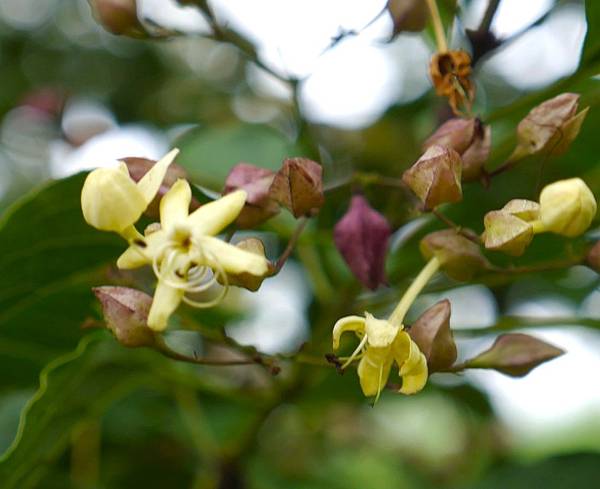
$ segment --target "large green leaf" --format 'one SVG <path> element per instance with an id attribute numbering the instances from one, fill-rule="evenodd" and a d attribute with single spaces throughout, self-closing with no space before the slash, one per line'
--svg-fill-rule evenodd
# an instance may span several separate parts
<path id="1" fill-rule="evenodd" d="M 193 178 L 194 182 L 215 190 L 221 190 L 225 179 L 231 168 L 239 162 L 248 162 L 258 166 L 275 170 L 279 168 L 283 158 L 290 156 L 298 156 L 297 151 L 292 143 L 282 134 L 267 126 L 251 124 L 236 124 L 216 127 L 197 128 L 186 133 L 176 144 L 181 149 L 181 153 L 177 161 L 189 171 Z"/>
<path id="2" fill-rule="evenodd" d="M 150 379 L 150 372 L 138 367 L 146 352 L 129 352 L 112 342 L 101 342 L 98 338 L 105 335 L 94 334 L 83 339 L 75 350 L 53 360 L 41 371 L 39 389 L 27 403 L 21 414 L 18 430 L 12 444 L 0 458 L 0 486 L 4 489 L 34 487 L 44 476 L 49 467 L 62 453 L 68 444 L 74 427 L 83 420 L 98 419 L 113 401 Z"/>
<path id="3" fill-rule="evenodd" d="M 79 194 L 85 175 L 81 174 L 48 185 L 26 196 L 8 209 L 0 221 L 0 362 L 3 372 L 1 387 L 27 385 L 34 382 L 41 367 L 49 360 L 73 348 L 82 335 L 79 325 L 89 315 L 94 299 L 89 287 L 101 284 L 106 264 L 113 260 L 123 246 L 115 236 L 97 231 L 86 224 L 81 215 Z"/>

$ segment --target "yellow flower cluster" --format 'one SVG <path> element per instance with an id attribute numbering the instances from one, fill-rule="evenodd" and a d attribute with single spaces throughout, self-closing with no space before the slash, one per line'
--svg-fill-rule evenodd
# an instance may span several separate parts
<path id="1" fill-rule="evenodd" d="M 246 199 L 246 192 L 242 190 L 235 191 L 215 201 L 202 206 L 190 214 L 191 190 L 187 180 L 179 179 L 160 200 L 160 222 L 148 227 L 144 236 L 134 226 L 157 194 L 168 168 L 179 151 L 174 149 L 159 161 L 136 183 L 131 178 L 124 163 L 117 168 L 103 168 L 92 171 L 88 176 L 82 189 L 81 202 L 84 218 L 89 224 L 98 229 L 118 233 L 128 241 L 129 247 L 118 259 L 117 266 L 122 269 L 130 269 L 151 264 L 158 280 L 148 319 L 148 326 L 157 331 L 165 330 L 169 318 L 182 300 L 196 307 L 209 307 L 216 304 L 227 291 L 227 274 L 247 273 L 260 276 L 268 272 L 268 263 L 265 258 L 225 242 L 215 236 L 237 218 L 243 207 Z M 208 302 L 199 302 L 188 296 L 208 289 L 218 281 L 225 284 L 220 296 Z"/>

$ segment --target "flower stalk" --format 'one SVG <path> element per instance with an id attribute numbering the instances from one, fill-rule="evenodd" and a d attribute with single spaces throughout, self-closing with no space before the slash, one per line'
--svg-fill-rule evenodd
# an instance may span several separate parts
<path id="1" fill-rule="evenodd" d="M 437 4 L 436 0 L 426 0 L 430 12 L 436 40 L 437 48 L 438 52 L 443 53 L 448 52 L 448 47 L 443 25 Z"/>
<path id="2" fill-rule="evenodd" d="M 398 325 L 402 324 L 407 313 L 410 307 L 433 276 L 439 269 L 442 263 L 440 259 L 436 256 L 433 256 L 411 284 L 392 313 L 389 318 L 390 323 Z"/>

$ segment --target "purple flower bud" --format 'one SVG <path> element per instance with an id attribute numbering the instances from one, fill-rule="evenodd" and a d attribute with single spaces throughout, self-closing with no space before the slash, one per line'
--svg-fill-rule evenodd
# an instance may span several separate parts
<path id="1" fill-rule="evenodd" d="M 451 306 L 449 300 L 443 300 L 428 308 L 412 325 L 409 331 L 409 334 L 426 358 L 430 372 L 442 370 L 453 365 L 457 357 L 457 349 L 450 326 L 450 322 Z"/>
<path id="2" fill-rule="evenodd" d="M 145 346 L 152 347 L 155 343 L 155 333 L 147 325 L 148 314 L 152 301 L 152 297 L 140 291 L 126 287 L 110 286 L 103 286 L 92 289 L 101 304 L 107 327 L 121 344 L 127 347 L 140 347 Z"/>
<path id="3" fill-rule="evenodd" d="M 150 204 L 144 213 L 148 216 L 155 219 L 159 219 L 159 213 L 160 201 L 163 197 L 175 183 L 179 179 L 187 179 L 188 175 L 185 169 L 176 163 L 172 163 L 169 167 L 162 183 L 154 199 Z M 153 167 L 157 161 L 139 157 L 125 157 L 120 160 L 127 166 L 130 176 L 135 182 L 139 182 L 146 173 Z M 189 209 L 194 210 L 198 208 L 200 204 L 196 198 L 193 197 Z"/>
<path id="4" fill-rule="evenodd" d="M 385 217 L 370 207 L 366 199 L 360 195 L 355 195 L 352 200 L 348 211 L 336 225 L 334 229 L 334 238 L 335 244 L 353 273 L 365 286 L 373 290 L 385 282 L 385 261 L 391 229 Z"/>
<path id="5" fill-rule="evenodd" d="M 242 162 L 233 167 L 226 179 L 223 194 L 226 194 L 235 190 L 242 189 L 247 192 L 247 198 L 244 208 L 236 221 L 237 225 L 243 228 L 251 228 L 265 221 L 279 212 L 279 204 L 271 197 L 270 188 L 275 175 L 273 171 L 255 166 L 251 164 Z"/>
<path id="6" fill-rule="evenodd" d="M 511 333 L 499 336 L 491 347 L 474 358 L 466 361 L 466 368 L 472 368 L 493 369 L 513 377 L 523 377 L 536 367 L 565 353 L 563 350 L 529 335 L 518 333 Z"/>

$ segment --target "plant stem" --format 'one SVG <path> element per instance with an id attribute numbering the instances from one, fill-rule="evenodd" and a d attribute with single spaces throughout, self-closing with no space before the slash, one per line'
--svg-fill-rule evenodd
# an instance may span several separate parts
<path id="1" fill-rule="evenodd" d="M 426 285 L 433 276 L 439 269 L 441 265 L 440 260 L 434 256 L 421 271 L 406 291 L 398 304 L 390 316 L 389 321 L 393 324 L 401 325 L 410 307 Z"/>
<path id="2" fill-rule="evenodd" d="M 191 357 L 177 352 L 169 347 L 161 336 L 157 336 L 156 350 L 158 351 L 167 357 L 175 360 L 199 365 L 218 366 L 225 366 L 248 365 L 262 363 L 256 359 L 252 359 L 248 358 L 244 359 L 227 360 L 196 357 L 196 356 Z"/>
<path id="3" fill-rule="evenodd" d="M 459 225 L 446 216 L 440 211 L 435 208 L 431 210 L 431 213 L 450 228 L 455 230 L 457 233 L 475 243 L 479 245 L 481 242 L 479 238 L 476 234 L 464 229 Z"/>
<path id="4" fill-rule="evenodd" d="M 500 0 L 489 0 L 488 5 L 485 12 L 481 22 L 478 28 L 478 32 L 484 32 L 489 31 L 495 15 L 500 3 Z"/>
<path id="5" fill-rule="evenodd" d="M 277 261 L 273 274 L 274 275 L 280 272 L 280 271 L 293 251 L 300 237 L 308 222 L 308 218 L 302 218 L 298 223 L 292 235 L 288 241 L 288 243 L 285 249 Z"/>
<path id="6" fill-rule="evenodd" d="M 437 47 L 439 53 L 444 53 L 448 51 L 448 48 L 445 34 L 439 11 L 436 0 L 426 0 L 430 13 L 435 35 Z"/>

